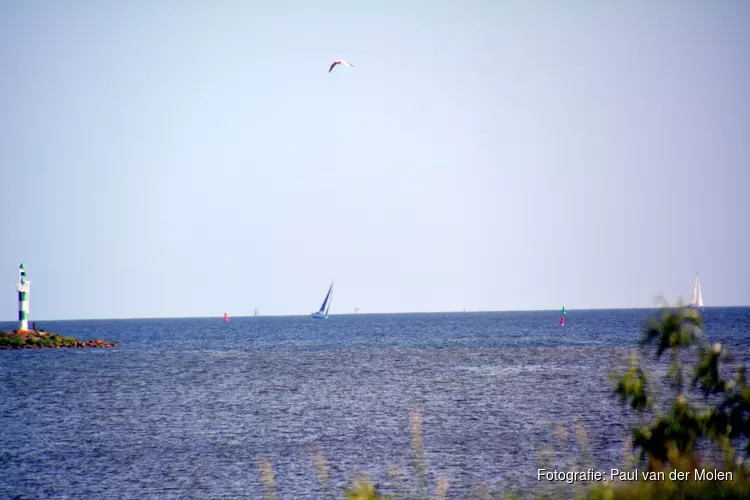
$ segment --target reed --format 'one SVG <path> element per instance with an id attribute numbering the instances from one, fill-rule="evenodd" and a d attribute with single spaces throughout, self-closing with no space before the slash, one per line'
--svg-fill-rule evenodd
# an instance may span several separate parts
<path id="1" fill-rule="evenodd" d="M 261 472 L 261 477 L 265 490 L 267 500 L 276 500 L 276 485 L 274 473 L 270 461 L 267 457 L 261 457 L 259 465 Z"/>
<path id="2" fill-rule="evenodd" d="M 330 479 L 329 469 L 319 448 L 315 445 L 313 452 L 313 461 L 315 468 L 317 477 L 320 484 L 325 499 L 331 498 L 335 498 L 330 490 L 329 477 Z"/>

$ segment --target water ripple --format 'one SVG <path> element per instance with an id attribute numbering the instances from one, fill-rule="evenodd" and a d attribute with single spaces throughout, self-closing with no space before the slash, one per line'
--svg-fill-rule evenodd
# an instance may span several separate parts
<path id="1" fill-rule="evenodd" d="M 313 449 L 320 449 L 330 468 L 332 485 L 341 489 L 362 472 L 387 488 L 393 486 L 386 471 L 389 464 L 408 472 L 413 459 L 409 433 L 409 408 L 420 407 L 423 420 L 424 442 L 430 476 L 449 475 L 451 498 L 463 498 L 480 483 L 496 490 L 506 486 L 536 488 L 535 471 L 546 448 L 564 448 L 581 455 L 575 443 L 559 443 L 554 430 L 562 423 L 574 434 L 573 418 L 586 425 L 596 467 L 604 468 L 621 464 L 620 445 L 633 421 L 612 396 L 608 375 L 635 345 L 644 311 L 570 311 L 566 328 L 558 328 L 556 313 L 510 313 L 344 316 L 314 322 L 307 318 L 236 318 L 226 325 L 218 319 L 99 321 L 48 323 L 44 328 L 83 339 L 102 338 L 123 344 L 117 350 L 60 350 L 0 351 L 0 498 L 110 499 L 261 498 L 263 494 L 258 459 L 267 456 L 275 470 L 278 498 L 321 498 L 312 458 Z M 708 333 L 728 346 L 740 362 L 749 358 L 750 309 L 708 310 Z"/>

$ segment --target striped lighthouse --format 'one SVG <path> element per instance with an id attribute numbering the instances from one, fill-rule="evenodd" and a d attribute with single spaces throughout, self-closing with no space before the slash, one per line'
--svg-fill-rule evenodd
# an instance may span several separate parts
<path id="1" fill-rule="evenodd" d="M 29 297 L 30 287 L 30 282 L 26 278 L 26 272 L 23 263 L 21 263 L 19 270 L 18 284 L 17 285 L 19 309 L 18 308 L 19 330 L 28 330 Z"/>

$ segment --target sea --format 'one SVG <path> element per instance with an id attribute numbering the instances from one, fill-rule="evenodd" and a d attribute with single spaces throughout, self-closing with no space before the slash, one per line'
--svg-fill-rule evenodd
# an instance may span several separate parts
<path id="1" fill-rule="evenodd" d="M 536 469 L 608 471 L 623 464 L 635 416 L 613 395 L 612 371 L 625 367 L 639 340 L 649 310 L 569 310 L 564 328 L 559 326 L 559 311 L 333 315 L 327 320 L 312 320 L 309 316 L 212 318 L 59 321 L 39 322 L 38 327 L 84 340 L 101 339 L 122 344 L 116 349 L 0 350 L 0 499 L 261 499 L 272 488 L 277 499 L 339 498 L 358 476 L 368 477 L 383 493 L 434 491 L 440 477 L 448 481 L 447 499 L 541 489 Z M 722 344 L 732 356 L 732 363 L 750 363 L 750 308 L 706 308 L 704 338 Z M 0 330 L 14 329 L 15 323 L 0 323 Z"/>

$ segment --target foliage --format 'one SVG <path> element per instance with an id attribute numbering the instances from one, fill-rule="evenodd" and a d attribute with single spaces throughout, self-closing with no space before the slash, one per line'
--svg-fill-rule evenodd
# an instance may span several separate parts
<path id="1" fill-rule="evenodd" d="M 353 486 L 345 491 L 345 498 L 348 500 L 389 500 L 385 497 L 380 496 L 375 485 L 372 484 L 364 478 L 360 478 L 355 482 Z"/>
<path id="2" fill-rule="evenodd" d="M 83 343 L 73 337 L 63 336 L 47 332 L 30 331 L 28 332 L 8 332 L 0 331 L 0 349 L 14 348 L 35 347 L 77 346 Z M 92 341 L 95 343 L 100 341 Z"/>
<path id="3" fill-rule="evenodd" d="M 74 344 L 77 340 L 71 337 L 65 337 L 55 334 L 44 332 L 25 333 L 13 332 L 0 332 L 0 347 L 14 347 L 35 346 L 42 347 Z"/>
<path id="4" fill-rule="evenodd" d="M 657 470 L 675 461 L 674 454 L 680 459 L 686 458 L 695 463 L 701 462 L 696 449 L 699 443 L 722 454 L 725 458 L 723 466 L 733 467 L 734 446 L 744 442 L 746 453 L 750 454 L 750 446 L 747 441 L 750 436 L 750 388 L 747 384 L 744 367 L 739 367 L 732 380 L 723 379 L 722 360 L 727 357 L 720 343 L 709 345 L 702 335 L 703 319 L 698 310 L 681 306 L 673 307 L 665 305 L 658 319 L 652 318 L 647 321 L 642 340 L 643 346 L 656 345 L 655 354 L 657 361 L 664 355 L 670 355 L 672 362 L 668 376 L 675 391 L 669 412 L 645 422 L 633 431 L 633 446 L 641 452 L 641 459 L 648 462 L 650 469 Z M 634 356 L 630 368 L 618 381 L 615 391 L 623 401 L 629 401 L 631 408 L 642 415 L 652 407 L 646 375 Z M 696 359 L 692 364 L 684 365 L 682 351 L 692 352 Z M 688 369 L 692 372 L 691 384 L 686 383 Z M 702 405 L 697 404 L 692 396 L 703 401 Z"/>
<path id="5" fill-rule="evenodd" d="M 617 383 L 615 391 L 623 402 L 630 400 L 630 405 L 633 410 L 640 412 L 650 407 L 650 401 L 648 397 L 647 386 L 648 382 L 644 371 L 638 364 L 636 356 L 634 354 L 631 358 L 630 368 Z"/>

